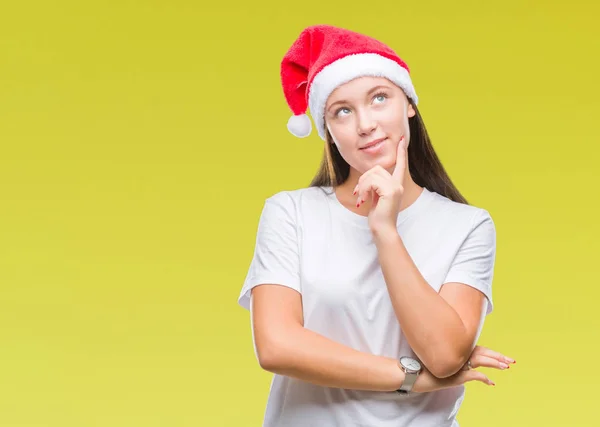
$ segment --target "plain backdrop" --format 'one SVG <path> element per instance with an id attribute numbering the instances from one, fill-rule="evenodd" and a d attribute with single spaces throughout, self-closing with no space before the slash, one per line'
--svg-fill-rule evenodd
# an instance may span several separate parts
<path id="1" fill-rule="evenodd" d="M 236 302 L 253 253 L 256 228 L 264 199 L 277 192 L 307 186 L 319 164 L 324 144 L 314 132 L 308 139 L 296 139 L 285 129 L 290 113 L 279 85 L 280 58 L 305 26 L 320 23 L 338 25 L 374 36 L 392 47 L 410 66 L 422 113 L 434 146 L 453 180 L 471 204 L 487 209 L 496 221 L 498 249 L 494 283 L 495 311 L 488 317 L 480 343 L 517 359 L 516 365 L 506 372 L 487 371 L 497 387 L 471 383 L 458 418 L 462 426 L 591 426 L 597 424 L 597 370 L 599 214 L 598 136 L 600 52 L 599 3 L 588 1 L 453 1 L 305 2 L 79 1 L 7 1 L 0 9 L 0 427 L 261 426 L 271 375 L 259 368 L 252 349 L 249 315 Z"/>

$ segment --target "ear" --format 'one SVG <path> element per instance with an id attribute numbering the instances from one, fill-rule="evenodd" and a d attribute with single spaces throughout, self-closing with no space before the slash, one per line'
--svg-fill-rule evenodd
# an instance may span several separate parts
<path id="1" fill-rule="evenodd" d="M 416 112 L 414 108 L 413 107 L 412 103 L 409 102 L 408 104 L 408 108 L 407 115 L 409 118 L 414 117 L 416 114 Z"/>

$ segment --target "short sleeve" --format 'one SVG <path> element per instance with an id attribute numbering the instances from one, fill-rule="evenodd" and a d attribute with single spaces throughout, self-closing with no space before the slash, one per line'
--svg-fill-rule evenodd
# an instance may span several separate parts
<path id="1" fill-rule="evenodd" d="M 282 192 L 266 200 L 261 213 L 258 226 L 254 252 L 238 301 L 242 307 L 249 310 L 251 290 L 256 286 L 262 284 L 276 284 L 286 286 L 300 292 L 299 257 L 299 248 L 297 234 L 295 207 L 292 198 L 287 194 Z"/>
<path id="2" fill-rule="evenodd" d="M 480 208 L 473 218 L 469 233 L 459 249 L 445 278 L 444 283 L 456 282 L 465 284 L 474 287 L 483 293 L 487 299 L 487 306 L 486 315 L 493 311 L 492 288 L 496 251 L 496 232 L 493 220 L 487 211 Z"/>

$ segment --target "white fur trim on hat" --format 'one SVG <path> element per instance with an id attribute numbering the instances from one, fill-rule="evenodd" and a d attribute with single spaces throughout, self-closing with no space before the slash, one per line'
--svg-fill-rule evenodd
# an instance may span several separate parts
<path id="1" fill-rule="evenodd" d="M 337 60 L 326 66 L 314 77 L 309 92 L 309 108 L 320 138 L 325 140 L 324 113 L 326 101 L 330 95 L 337 87 L 358 77 L 367 76 L 387 78 L 401 88 L 410 99 L 417 105 L 418 99 L 409 74 L 407 70 L 396 62 L 379 54 L 369 53 L 363 53 L 349 55 Z"/>

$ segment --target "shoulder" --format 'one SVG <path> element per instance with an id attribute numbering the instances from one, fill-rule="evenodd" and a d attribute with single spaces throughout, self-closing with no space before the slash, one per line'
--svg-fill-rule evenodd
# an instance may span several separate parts
<path id="1" fill-rule="evenodd" d="M 319 216 L 327 202 L 327 188 L 321 187 L 309 187 L 296 189 L 279 191 L 267 197 L 264 201 L 262 209 L 260 222 L 265 226 L 268 224 L 286 224 L 287 226 L 298 225 L 315 216 Z"/>
<path id="2" fill-rule="evenodd" d="M 448 223 L 458 227 L 462 226 L 470 230 L 477 228 L 483 224 L 487 224 L 488 227 L 495 228 L 494 221 L 490 212 L 486 209 L 480 206 L 467 204 L 457 202 L 437 193 L 431 192 L 432 202 L 430 212 L 436 216 L 436 220 Z"/>
<path id="3" fill-rule="evenodd" d="M 307 187 L 297 189 L 283 190 L 273 194 L 265 199 L 265 205 L 273 205 L 288 212 L 297 212 L 302 208 L 307 206 L 310 207 L 325 201 L 329 190 L 327 187 Z"/>

